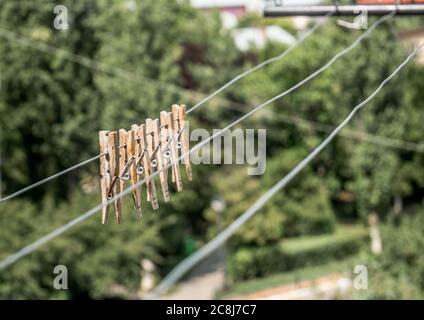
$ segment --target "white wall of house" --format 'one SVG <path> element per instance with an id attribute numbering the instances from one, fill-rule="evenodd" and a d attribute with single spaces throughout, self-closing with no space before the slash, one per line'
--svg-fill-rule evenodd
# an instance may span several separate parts
<path id="1" fill-rule="evenodd" d="M 262 12 L 265 2 L 264 0 L 191 0 L 193 7 L 203 10 L 218 8 L 221 12 L 221 17 L 225 28 L 231 30 L 237 47 L 242 51 L 246 51 L 253 47 L 260 48 L 264 47 L 268 41 L 287 44 L 291 44 L 297 39 L 293 35 L 280 27 L 271 25 L 260 28 L 237 28 L 238 18 L 249 12 Z M 295 28 L 302 31 L 308 24 L 311 18 L 299 17 L 294 17 L 293 21 Z M 320 0 L 280 0 L 283 5 L 317 4 Z"/>
<path id="2" fill-rule="evenodd" d="M 256 6 L 258 2 L 263 4 L 266 0 L 191 0 L 192 6 L 200 8 L 220 7 L 243 6 Z M 316 4 L 322 1 L 318 0 L 280 0 L 283 5 L 299 5 Z"/>

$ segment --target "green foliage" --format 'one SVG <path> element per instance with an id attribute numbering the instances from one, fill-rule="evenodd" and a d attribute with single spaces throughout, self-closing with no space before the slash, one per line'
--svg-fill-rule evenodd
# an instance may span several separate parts
<path id="1" fill-rule="evenodd" d="M 264 290 L 285 285 L 296 284 L 302 281 L 314 280 L 326 276 L 331 273 L 339 273 L 348 271 L 353 269 L 354 264 L 358 256 L 354 255 L 354 256 L 338 261 L 333 261 L 322 264 L 316 264 L 303 268 L 298 268 L 291 271 L 286 271 L 259 278 L 234 283 L 228 289 L 219 293 L 217 298 L 221 299 L 234 298 L 238 296 L 257 292 L 261 290 Z"/>
<path id="2" fill-rule="evenodd" d="M 119 70 L 124 70 L 124 77 L 129 79 L 123 83 L 121 79 L 105 74 L 96 74 L 95 81 L 103 99 L 104 107 L 101 123 L 106 128 L 126 127 L 137 121 L 156 114 L 175 103 L 191 104 L 200 100 L 202 96 L 190 89 L 209 92 L 230 77 L 235 70 L 234 62 L 238 57 L 238 53 L 230 35 L 222 30 L 221 23 L 218 15 L 201 15 L 186 1 L 149 0 L 138 2 L 134 10 L 130 10 L 123 1 L 115 1 L 112 5 L 103 2 L 102 13 L 94 23 L 98 30 L 97 34 L 102 44 L 95 57 L 109 66 L 119 66 Z M 215 73 L 216 68 L 222 68 L 225 72 Z M 121 112 L 124 105 L 126 112 Z M 114 24 L 109 24 L 113 18 Z M 215 41 L 218 34 L 219 41 Z"/>
<path id="3" fill-rule="evenodd" d="M 367 236 L 366 230 L 361 227 L 340 227 L 336 234 L 310 237 L 304 237 L 297 239 L 285 240 L 275 245 L 256 247 L 251 247 L 239 248 L 230 258 L 228 263 L 230 276 L 234 281 L 238 281 L 257 277 L 261 277 L 275 273 L 292 270 L 298 268 L 324 263 L 334 260 L 344 258 L 355 253 L 357 253 Z"/>
<path id="4" fill-rule="evenodd" d="M 290 187 L 277 194 L 271 202 L 283 215 L 285 220 L 284 229 L 284 236 L 289 237 L 304 235 L 312 235 L 330 233 L 334 231 L 336 220 L 332 207 L 328 190 L 322 178 L 313 173 L 311 168 L 307 168 L 291 185 Z M 264 179 L 264 186 L 268 188 L 275 184 L 275 177 L 281 176 L 291 170 L 306 154 L 303 148 L 292 147 L 291 149 L 278 153 L 270 162 Z"/>
<path id="5" fill-rule="evenodd" d="M 11 192 L 97 154 L 97 130 L 129 128 L 175 103 L 195 104 L 205 96 L 199 92 L 210 92 L 249 66 L 281 53 L 287 46 L 269 43 L 263 50 L 242 54 L 237 51 L 229 31 L 222 28 L 218 12 L 201 12 L 192 8 L 188 1 L 144 0 L 131 7 L 126 0 L 61 1 L 69 8 L 71 29 L 65 32 L 53 29 L 52 2 L 0 1 L 0 69 L 1 77 L 0 112 L 1 166 L 4 191 Z M 230 224 L 328 135 L 312 126 L 291 126 L 288 114 L 331 125 L 337 124 L 383 80 L 406 55 L 393 31 L 417 26 L 422 20 L 402 20 L 381 25 L 371 37 L 317 78 L 243 122 L 246 128 L 267 128 L 267 170 L 263 177 L 248 177 L 243 167 L 194 166 L 194 183 L 184 182 L 184 192 L 175 195 L 155 213 L 143 204 L 144 219 L 137 224 L 129 213 L 120 227 L 111 220 L 107 226 L 100 226 L 98 217 L 92 218 L 52 241 L 0 274 L 0 298 L 100 298 L 117 296 L 117 287 L 124 297 L 130 297 L 139 290 L 141 258 L 151 259 L 157 267 L 155 276 L 159 278 L 196 247 L 216 235 L 219 229 Z M 280 192 L 230 240 L 229 247 L 234 253 L 230 260 L 232 278 L 239 280 L 333 260 L 356 252 L 365 234 L 351 230 L 333 234 L 338 218 L 364 219 L 372 211 L 383 217 L 390 215 L 393 197 L 404 199 L 407 205 L 421 201 L 424 194 L 424 161 L 422 153 L 338 138 L 284 190 Z M 190 127 L 220 128 L 239 115 L 224 97 L 251 106 L 258 105 L 291 87 L 326 63 L 334 54 L 352 43 L 361 32 L 340 28 L 333 20 L 283 60 L 248 76 L 190 116 Z M 93 165 L 66 175 L 13 201 L 0 204 L 0 259 L 98 204 L 97 166 Z M 423 141 L 423 67 L 412 63 L 374 100 L 355 117 L 350 129 L 419 144 Z M 418 228 L 408 236 L 407 228 L 417 227 L 420 221 L 412 220 L 400 226 L 402 245 L 385 240 L 383 256 L 373 262 L 380 271 L 374 280 L 382 284 L 370 297 L 417 297 L 422 293 L 422 261 L 417 252 L 422 244 Z M 70 290 L 66 292 L 52 290 L 53 266 L 65 264 L 70 271 Z M 294 33 L 287 19 L 270 20 L 246 15 L 239 27 L 277 24 Z M 219 217 L 208 207 L 214 193 L 223 194 L 228 207 Z M 67 51 L 98 61 L 89 67 L 70 61 Z M 5 28 L 28 39 L 29 47 L 17 38 L 4 36 Z M 384 232 L 387 240 L 399 231 L 393 225 Z M 132 212 L 130 197 L 126 201 L 125 212 Z M 52 47 L 60 48 L 59 54 L 50 53 Z M 394 266 L 395 257 L 403 262 Z M 300 240 L 288 239 L 301 236 Z"/>
<path id="6" fill-rule="evenodd" d="M 53 30 L 53 3 L 43 3 L 38 7 L 30 2 L 24 3 L 0 1 L 0 27 L 23 36 L 28 40 L 16 41 L 13 34 L 0 44 L 0 66 L 2 82 L 0 101 L 0 120 L 5 190 L 15 190 L 88 158 L 97 152 L 97 130 L 104 129 L 129 128 L 131 124 L 140 122 L 147 117 L 158 116 L 160 110 L 169 109 L 172 103 L 191 103 L 201 98 L 186 89 L 211 90 L 234 74 L 234 63 L 239 55 L 229 34 L 222 32 L 219 17 L 215 15 L 203 15 L 191 7 L 187 1 L 158 1 L 148 0 L 136 3 L 135 9 L 130 9 L 126 0 L 114 1 L 63 1 L 67 7 L 71 23 L 69 31 Z M 77 173 L 70 173 L 63 187 L 59 188 L 55 182 L 49 184 L 49 191 L 63 198 L 78 179 Z M 34 197 L 46 194 L 42 186 L 34 193 Z M 218 67 L 226 71 L 215 75 L 214 70 Z M 92 58 L 95 62 L 86 62 L 83 57 Z M 83 61 L 82 65 L 74 61 Z"/>
<path id="7" fill-rule="evenodd" d="M 218 14 L 202 14 L 191 7 L 187 1 L 146 0 L 137 2 L 134 8 L 128 7 L 128 1 L 79 0 L 62 2 L 68 9 L 70 28 L 67 32 L 53 29 L 53 3 L 47 1 L 38 3 L 0 1 L 0 27 L 22 36 L 27 41 L 20 41 L 13 35 L 0 41 L 0 62 L 1 82 L 0 107 L 2 194 L 16 190 L 88 158 L 98 153 L 97 130 L 104 129 L 129 128 L 132 123 L 140 123 L 147 117 L 157 117 L 160 110 L 169 109 L 172 103 L 192 104 L 203 96 L 187 90 L 210 90 L 234 74 L 241 62 L 231 36 L 222 29 Z M 152 212 L 145 200 L 143 206 L 144 219 L 135 224 L 130 197 L 126 198 L 124 223 L 118 226 L 113 220 L 113 209 L 108 225 L 102 227 L 97 216 L 81 224 L 37 250 L 0 274 L 0 298 L 102 298 L 116 295 L 116 287 L 127 298 L 138 292 L 141 275 L 140 261 L 146 257 L 156 264 L 156 277 L 160 277 L 185 256 L 184 243 L 188 237 L 204 233 L 205 225 L 200 213 L 208 206 L 212 188 L 208 182 L 209 168 L 194 167 L 195 182 L 189 184 L 184 175 L 184 192 L 172 195 L 172 203 L 162 204 L 157 212 Z M 5 231 L 0 234 L 0 260 L 10 254 L 99 204 L 98 185 L 98 169 L 95 163 L 33 190 L 12 202 L 0 203 L 0 221 Z M 58 264 L 67 265 L 70 275 L 70 289 L 66 292 L 59 292 L 52 289 L 53 267 Z M 190 120 L 192 127 L 204 124 L 193 116 Z M 225 71 L 214 74 L 214 69 L 223 67 Z M 218 126 L 212 118 L 207 125 Z M 83 57 L 95 60 L 88 63 Z"/>
<path id="8" fill-rule="evenodd" d="M 90 24 L 90 17 L 98 13 L 96 3 L 92 1 L 62 2 L 72 8 L 73 16 L 72 32 L 63 32 L 53 29 L 53 4 L 41 3 L 39 7 L 31 2 L 20 2 L 0 1 L 0 26 L 2 34 L 12 32 L 24 37 L 21 41 L 12 34 L 7 40 L 3 36 L 0 46 L 1 93 L 0 98 L 0 120 L 4 176 L 6 190 L 13 190 L 31 183 L 88 158 L 96 149 L 96 137 L 93 133 L 99 130 L 98 115 L 101 110 L 98 93 L 93 86 L 93 75 L 91 70 L 83 66 L 67 61 L 63 53 L 55 55 L 50 48 L 45 49 L 41 44 L 56 47 L 88 57 L 93 57 L 97 49 L 98 41 Z M 75 181 L 75 174 L 70 173 L 65 184 L 60 187 L 54 182 L 48 185 L 49 190 L 59 196 L 65 196 L 71 183 Z M 43 194 L 45 185 L 33 193 L 35 197 Z M 43 50 L 37 50 L 41 45 Z M 25 47 L 22 43 L 30 44 Z"/>
<path id="9" fill-rule="evenodd" d="M 158 252 L 166 245 L 160 235 L 162 228 L 174 221 L 169 218 L 146 211 L 142 221 L 135 223 L 135 217 L 125 216 L 125 228 L 111 221 L 104 226 L 99 223 L 99 215 L 95 216 L 40 248 L 29 256 L 0 273 L 0 296 L 4 298 L 38 298 L 76 298 L 81 297 L 102 298 L 115 295 L 112 290 L 114 286 L 123 286 L 131 293 L 137 292 L 140 281 L 140 261 L 145 258 L 151 260 L 157 265 L 163 262 Z M 97 198 L 76 193 L 69 204 L 64 203 L 57 207 L 47 200 L 38 207 L 26 201 L 11 201 L 2 205 L 0 224 L 6 226 L 0 237 L 0 259 L 4 258 L 9 254 L 37 239 L 46 233 L 64 224 L 84 211 L 94 206 L 97 202 Z M 69 273 L 69 290 L 61 291 L 53 289 L 54 267 L 59 264 L 66 265 Z M 130 204 L 126 202 L 125 211 L 130 212 Z"/>
<path id="10" fill-rule="evenodd" d="M 334 229 L 336 219 L 331 207 L 330 199 L 325 185 L 320 178 L 312 174 L 309 168 L 285 191 L 281 191 L 270 200 L 266 206 L 262 209 L 230 240 L 233 247 L 251 245 L 262 245 L 279 242 L 281 238 L 298 236 L 331 233 Z M 277 182 L 276 178 L 284 175 L 305 155 L 303 149 L 293 148 L 280 153 L 268 162 L 265 175 L 259 179 L 247 176 L 245 168 L 233 168 L 215 176 L 214 184 L 217 188 L 217 192 L 224 195 L 228 208 L 222 215 L 223 224 L 227 225 L 231 223 L 258 199 L 264 191 L 270 188 Z M 213 226 L 217 218 L 216 213 L 210 209 L 205 212 L 205 216 Z M 216 227 L 210 227 L 210 234 L 215 235 Z M 238 187 L 243 184 L 243 188 Z"/>
<path id="11" fill-rule="evenodd" d="M 357 298 L 374 299 L 424 299 L 424 260 L 422 254 L 422 250 L 424 243 L 424 232 L 422 227 L 424 220 L 423 210 L 421 206 L 413 215 L 406 215 L 398 222 L 393 221 L 382 229 L 382 235 L 383 251 L 380 256 L 369 256 L 368 260 L 365 264 L 368 268 L 368 290 L 354 293 L 353 297 Z"/>
<path id="12" fill-rule="evenodd" d="M 299 154 L 292 166 L 301 160 L 301 156 L 317 146 L 328 133 L 317 130 L 314 125 L 299 126 L 288 118 L 293 116 L 332 126 L 341 122 L 356 104 L 364 100 L 381 82 L 406 56 L 405 48 L 391 45 L 397 41 L 395 37 L 395 23 L 387 22 L 377 28 L 373 34 L 354 50 L 345 56 L 320 75 L 301 88 L 274 102 L 272 107 L 257 114 L 255 119 L 257 125 L 267 128 L 268 157 L 278 159 L 284 156 L 282 149 L 289 154 Z M 374 211 L 385 217 L 390 212 L 393 197 L 398 196 L 405 198 L 417 193 L 421 194 L 422 178 L 422 154 L 388 147 L 390 141 L 384 146 L 379 146 L 372 143 L 362 143 L 355 139 L 348 139 L 339 137 L 313 162 L 308 174 L 306 170 L 298 180 L 307 179 L 309 175 L 319 175 L 322 180 L 323 190 L 329 194 L 333 205 L 340 205 L 339 194 L 349 194 L 350 202 L 345 202 L 344 214 L 350 218 L 365 217 L 369 212 Z M 422 103 L 420 85 L 414 80 L 417 75 L 422 75 L 422 66 L 410 65 L 397 76 L 380 94 L 355 116 L 349 129 L 398 140 L 405 140 L 420 144 L 423 139 L 423 131 L 418 128 L 418 123 L 422 122 L 420 109 Z M 239 99 L 253 99 L 258 104 L 288 89 L 329 61 L 332 56 L 354 41 L 360 34 L 342 28 L 333 23 L 329 23 L 284 60 L 275 63 L 264 72 L 258 72 L 245 79 L 240 94 Z M 282 50 L 280 46 L 270 45 L 261 52 L 263 60 L 276 55 Z M 342 216 L 338 206 L 336 214 Z"/>

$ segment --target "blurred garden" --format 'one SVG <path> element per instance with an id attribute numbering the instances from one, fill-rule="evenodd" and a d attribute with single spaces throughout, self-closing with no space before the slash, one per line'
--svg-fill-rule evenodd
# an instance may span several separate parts
<path id="1" fill-rule="evenodd" d="M 10 1 L 0 0 L 0 129 L 1 177 L 0 194 L 4 196 L 98 154 L 98 131 L 126 127 L 157 115 L 175 103 L 191 106 L 244 70 L 283 52 L 288 46 L 268 41 L 265 47 L 241 51 L 235 45 L 231 30 L 224 28 L 218 10 L 201 11 L 192 7 L 188 1 L 166 0 L 141 0 L 129 5 L 127 0 L 96 0 L 60 1 L 69 9 L 70 29 L 63 32 L 52 27 L 54 1 Z M 412 62 L 365 109 L 360 111 L 347 130 L 284 190 L 280 192 L 227 242 L 227 292 L 219 293 L 222 298 L 232 292 L 250 292 L 259 288 L 342 270 L 352 270 L 355 265 L 367 265 L 369 278 L 368 290 L 353 292 L 347 297 L 357 299 L 422 299 L 424 295 L 424 257 L 420 254 L 424 243 L 424 96 L 424 65 Z M 231 223 L 300 161 L 359 103 L 365 99 L 407 56 L 411 47 L 399 40 L 399 32 L 424 26 L 424 19 L 399 17 L 382 24 L 354 50 L 311 82 L 244 121 L 240 128 L 267 129 L 267 165 L 265 175 L 249 177 L 243 165 L 193 165 L 193 182 L 183 181 L 184 192 L 172 192 L 172 200 L 155 211 L 144 201 L 142 221 L 136 221 L 130 197 L 125 198 L 123 223 L 119 225 L 112 219 L 101 226 L 100 214 L 75 227 L 4 270 L 0 270 L 0 299 L 129 299 L 142 296 L 143 259 L 153 262 L 156 284 L 177 264 Z M 288 89 L 323 65 L 338 52 L 349 45 L 363 32 L 343 28 L 332 19 L 285 58 L 239 81 L 189 116 L 190 128 L 219 129 L 270 98 Z M 9 201 L 0 202 L 0 260 L 100 203 L 98 163 L 94 162 Z M 288 18 L 264 18 L 251 14 L 238 21 L 243 26 L 279 25 L 298 38 L 301 34 Z M 69 290 L 57 291 L 52 286 L 52 270 L 58 264 L 67 266 L 69 273 Z M 217 194 L 225 198 L 226 208 L 217 222 L 217 214 L 211 207 L 211 201 Z M 371 228 L 377 228 L 381 237 L 382 251 L 378 254 L 371 252 Z M 72 62 L 67 52 L 92 59 L 108 69 Z M 51 47 L 62 49 L 52 54 Z"/>

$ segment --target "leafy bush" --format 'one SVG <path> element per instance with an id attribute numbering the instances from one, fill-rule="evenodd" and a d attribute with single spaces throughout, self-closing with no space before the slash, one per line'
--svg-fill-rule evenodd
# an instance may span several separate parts
<path id="1" fill-rule="evenodd" d="M 284 238 L 311 235 L 331 234 L 334 230 L 336 218 L 331 206 L 329 193 L 319 177 L 314 174 L 311 168 L 307 168 L 298 179 L 292 182 L 291 187 L 277 193 L 254 217 L 243 226 L 230 241 L 231 247 L 274 245 Z M 246 175 L 246 168 L 232 166 L 231 169 L 218 174 L 213 184 L 217 186 L 219 193 L 225 196 L 227 207 L 221 218 L 224 225 L 228 226 L 246 210 L 263 194 L 264 190 L 271 188 L 282 174 L 288 172 L 305 153 L 305 150 L 299 150 L 287 150 L 268 162 L 266 174 L 260 179 Z M 204 213 L 206 219 L 212 223 L 209 230 L 211 238 L 218 232 L 214 226 L 217 217 L 217 213 L 210 209 Z"/>
<path id="2" fill-rule="evenodd" d="M 331 235 L 308 237 L 283 241 L 276 245 L 253 248 L 245 247 L 237 250 L 234 254 L 230 256 L 228 263 L 229 267 L 229 273 L 233 280 L 241 280 L 264 276 L 278 272 L 292 270 L 298 268 L 327 262 L 336 259 L 340 259 L 355 253 L 360 249 L 361 245 L 367 237 L 367 233 L 365 229 L 361 227 L 340 227 L 335 234 Z"/>
<path id="3" fill-rule="evenodd" d="M 158 253 L 166 247 L 160 231 L 169 223 L 171 218 L 145 210 L 143 220 L 136 223 L 134 215 L 124 214 L 126 224 L 117 225 L 113 219 L 114 213 L 112 209 L 109 214 L 109 222 L 105 225 L 101 225 L 98 214 L 39 248 L 32 253 L 0 272 L 0 297 L 4 299 L 29 299 L 100 298 L 116 296 L 112 288 L 124 287 L 128 296 L 137 291 L 141 280 L 140 265 L 141 260 L 147 258 L 159 266 L 162 262 L 162 256 Z M 4 227 L 0 235 L 0 259 L 4 259 L 12 253 L 76 217 L 96 204 L 99 197 L 77 193 L 71 197 L 71 202 L 54 205 L 47 199 L 37 206 L 26 200 L 13 200 L 0 205 L 0 224 Z M 53 286 L 53 270 L 56 265 L 65 265 L 69 273 L 69 290 L 55 290 Z M 131 198 L 124 198 L 125 213 L 130 212 Z"/>
<path id="4" fill-rule="evenodd" d="M 424 261 L 422 250 L 424 243 L 424 216 L 421 208 L 414 216 L 405 216 L 398 225 L 395 223 L 390 223 L 382 228 L 383 253 L 378 256 L 369 256 L 368 260 L 365 264 L 368 269 L 368 290 L 360 291 L 355 291 L 353 294 L 354 298 L 377 299 L 424 299 Z"/>

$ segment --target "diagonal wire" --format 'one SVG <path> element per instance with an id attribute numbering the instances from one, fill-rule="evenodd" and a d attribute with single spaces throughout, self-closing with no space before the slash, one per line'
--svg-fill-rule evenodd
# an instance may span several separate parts
<path id="1" fill-rule="evenodd" d="M 340 133 L 340 136 L 351 139 L 358 140 L 377 145 L 385 147 L 398 149 L 408 151 L 419 153 L 424 153 L 424 145 L 402 140 L 391 138 L 384 136 L 376 135 L 361 131 L 345 129 L 344 131 Z M 308 120 L 295 115 L 285 114 L 285 118 L 280 119 L 280 121 L 290 124 L 294 125 L 300 128 L 311 128 L 314 130 L 321 132 L 330 132 L 334 130 L 337 126 L 326 124 L 319 122 Z"/>
<path id="2" fill-rule="evenodd" d="M 348 47 L 336 54 L 329 62 L 306 78 L 286 91 L 274 97 L 260 105 L 216 133 L 196 145 L 186 153 L 182 155 L 175 161 L 170 163 L 160 170 L 159 170 L 118 194 L 114 196 L 104 203 L 102 203 L 89 210 L 82 215 L 27 246 L 0 261 L 0 270 L 5 268 L 54 238 L 66 231 L 75 225 L 87 219 L 97 213 L 104 207 L 110 205 L 115 201 L 128 194 L 145 183 L 148 180 L 156 176 L 163 171 L 168 169 L 174 164 L 182 160 L 187 156 L 189 156 L 212 140 L 223 135 L 228 130 L 253 114 L 271 103 L 295 90 L 314 78 L 331 66 L 335 62 L 344 55 L 355 48 L 362 40 L 370 35 L 377 26 L 393 16 L 393 13 L 380 18 L 365 32 L 360 36 Z"/>
<path id="3" fill-rule="evenodd" d="M 283 59 L 290 53 L 323 25 L 328 21 L 328 17 L 332 16 L 335 13 L 328 13 L 323 20 L 318 20 L 315 25 L 300 37 L 298 41 L 294 42 L 290 47 L 279 55 L 271 58 L 261 63 L 250 69 L 249 69 L 238 75 L 214 92 L 202 100 L 187 111 L 187 113 L 191 113 L 205 103 L 220 93 L 230 86 L 246 76 L 266 66 L 267 65 Z"/>
<path id="4" fill-rule="evenodd" d="M 259 198 L 254 204 L 215 238 L 202 247 L 175 267 L 151 293 L 147 298 L 157 298 L 164 293 L 192 268 L 206 257 L 218 249 L 242 226 L 278 192 L 282 189 L 298 175 L 313 159 L 317 157 L 320 153 L 339 133 L 351 120 L 358 111 L 376 96 L 391 79 L 398 74 L 403 67 L 408 64 L 423 46 L 424 42 L 412 52 L 403 63 L 398 66 L 380 85 L 369 97 L 355 107 L 351 112 L 331 133 L 324 141 L 320 144 L 305 158 L 300 162 L 286 175 L 276 184 Z"/>
<path id="5" fill-rule="evenodd" d="M 64 170 L 46 178 L 28 186 L 18 191 L 0 199 L 0 203 L 1 203 L 16 197 L 22 194 L 43 184 L 49 181 L 59 177 L 78 168 L 90 163 L 100 158 L 103 155 L 98 155 L 96 156 L 91 158 L 77 164 Z"/>
<path id="6" fill-rule="evenodd" d="M 56 47 L 18 35 L 8 30 L 0 28 L 0 36 L 7 39 L 46 53 L 63 56 L 68 60 L 94 70 L 99 71 L 131 81 L 137 81 L 136 76 L 128 71 L 108 65 L 80 55 L 72 53 L 60 48 Z M 328 21 L 327 17 L 333 14 L 327 14 L 326 19 L 320 20 L 294 43 L 287 49 L 279 55 L 269 59 L 252 68 L 245 71 L 231 80 L 216 91 L 198 103 L 194 107 L 187 111 L 188 114 L 193 111 L 233 84 L 242 78 L 272 63 L 283 59 L 294 49 L 302 43 Z M 96 160 L 100 157 L 96 156 L 83 162 L 28 186 L 12 194 L 0 199 L 0 203 L 9 200 L 67 173 Z M 200 93 L 187 89 L 178 87 L 170 84 L 166 84 L 154 79 L 143 77 L 146 80 L 161 86 L 172 86 L 181 90 L 189 91 L 200 95 Z M 220 98 L 233 103 L 235 102 Z"/>
<path id="7" fill-rule="evenodd" d="M 138 82 L 142 80 L 146 81 L 158 87 L 176 92 L 183 91 L 198 95 L 204 95 L 204 94 L 196 91 L 180 87 L 174 84 L 164 82 L 145 76 L 137 75 L 130 71 L 101 62 L 91 58 L 74 53 L 58 47 L 56 47 L 41 41 L 32 39 L 16 33 L 1 27 L 0 28 L 0 37 L 27 47 L 52 55 L 63 58 L 73 63 L 78 64 L 95 71 L 100 72 L 129 81 L 136 81 Z"/>

